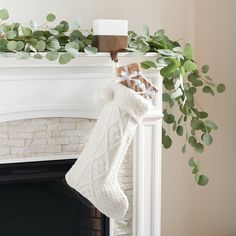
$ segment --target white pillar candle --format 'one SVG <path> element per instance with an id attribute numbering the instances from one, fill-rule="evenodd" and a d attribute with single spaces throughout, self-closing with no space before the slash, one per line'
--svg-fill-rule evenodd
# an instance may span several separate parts
<path id="1" fill-rule="evenodd" d="M 95 19 L 97 20 L 93 20 L 93 35 L 114 35 L 127 36 L 128 34 L 128 21 L 126 20 L 120 20 L 102 19 Z"/>

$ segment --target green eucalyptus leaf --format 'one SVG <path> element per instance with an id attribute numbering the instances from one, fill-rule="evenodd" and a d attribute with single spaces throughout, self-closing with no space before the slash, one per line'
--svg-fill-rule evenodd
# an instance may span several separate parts
<path id="1" fill-rule="evenodd" d="M 61 47 L 58 40 L 56 39 L 52 39 L 52 40 L 48 42 L 46 47 L 48 50 L 55 51 L 60 49 Z"/>
<path id="2" fill-rule="evenodd" d="M 20 23 L 16 23 L 18 22 L 14 23 L 13 22 L 12 29 L 17 30 L 19 29 L 20 25 Z"/>
<path id="3" fill-rule="evenodd" d="M 192 92 L 190 93 L 195 94 L 197 91 L 198 90 L 194 87 L 190 87 L 189 92 Z"/>
<path id="4" fill-rule="evenodd" d="M 41 54 L 37 53 L 33 56 L 33 58 L 41 60 L 43 58 Z"/>
<path id="5" fill-rule="evenodd" d="M 12 30 L 11 26 L 6 23 L 2 23 L 4 24 L 1 24 L 1 31 L 5 33 L 7 33 L 7 32 Z"/>
<path id="6" fill-rule="evenodd" d="M 194 136 L 190 136 L 188 139 L 189 144 L 193 147 L 197 144 L 197 141 L 195 137 Z"/>
<path id="7" fill-rule="evenodd" d="M 175 117 L 171 114 L 164 114 L 164 121 L 169 124 L 173 123 L 175 119 Z"/>
<path id="8" fill-rule="evenodd" d="M 65 53 L 61 55 L 60 55 L 59 59 L 59 63 L 62 64 L 66 64 L 72 59 L 72 55 L 69 53 Z"/>
<path id="9" fill-rule="evenodd" d="M 180 136 L 182 136 L 184 132 L 183 126 L 181 126 L 179 125 L 176 130 L 176 133 Z"/>
<path id="10" fill-rule="evenodd" d="M 7 47 L 8 41 L 5 39 L 1 39 L 0 37 L 0 52 L 6 52 L 7 51 Z"/>
<path id="11" fill-rule="evenodd" d="M 206 75 L 207 76 L 205 76 L 207 80 L 212 81 L 214 80 L 210 77 Z"/>
<path id="12" fill-rule="evenodd" d="M 170 98 L 170 95 L 167 93 L 163 93 L 162 96 L 163 102 L 168 102 Z"/>
<path id="13" fill-rule="evenodd" d="M 144 53 L 149 51 L 150 49 L 151 48 L 147 45 L 145 44 L 142 44 L 141 48 L 137 51 L 143 52 L 144 52 Z"/>
<path id="14" fill-rule="evenodd" d="M 212 90 L 211 87 L 208 86 L 204 86 L 202 90 L 204 93 L 211 93 Z"/>
<path id="15" fill-rule="evenodd" d="M 191 82 L 193 82 L 197 80 L 198 78 L 198 76 L 194 73 L 190 73 L 188 76 L 188 80 Z"/>
<path id="16" fill-rule="evenodd" d="M 191 128 L 191 133 L 194 137 L 196 133 L 196 130 L 192 129 Z"/>
<path id="17" fill-rule="evenodd" d="M 146 38 L 150 37 L 149 36 L 149 27 L 146 25 L 144 25 L 143 28 L 143 36 Z"/>
<path id="18" fill-rule="evenodd" d="M 161 75 L 164 77 L 168 78 L 172 76 L 175 71 L 179 68 L 180 64 L 179 60 L 172 58 L 167 58 L 165 59 L 168 64 L 168 65 L 160 70 Z"/>
<path id="19" fill-rule="evenodd" d="M 215 87 L 217 85 L 215 83 L 207 80 L 207 81 L 204 82 L 211 87 Z"/>
<path id="20" fill-rule="evenodd" d="M 202 153 L 204 151 L 204 147 L 203 144 L 199 143 L 197 143 L 194 147 L 195 151 L 198 153 Z"/>
<path id="21" fill-rule="evenodd" d="M 203 81 L 198 79 L 198 80 L 192 82 L 192 85 L 196 87 L 198 87 L 203 85 Z"/>
<path id="22" fill-rule="evenodd" d="M 192 45 L 188 43 L 188 44 L 185 45 L 184 50 L 184 56 L 189 60 L 193 60 L 193 49 Z"/>
<path id="23" fill-rule="evenodd" d="M 37 24 L 34 20 L 30 20 L 28 26 L 29 24 L 29 28 L 33 31 L 35 31 L 37 28 Z"/>
<path id="24" fill-rule="evenodd" d="M 181 115 L 177 122 L 178 126 L 182 121 L 183 117 L 183 115 Z"/>
<path id="25" fill-rule="evenodd" d="M 209 113 L 205 112 L 201 111 L 203 112 L 199 112 L 197 116 L 198 116 L 198 118 L 204 119 L 208 117 L 208 114 Z"/>
<path id="26" fill-rule="evenodd" d="M 195 167 L 196 163 L 195 165 L 195 161 L 193 157 L 189 159 L 188 164 L 190 167 Z"/>
<path id="27" fill-rule="evenodd" d="M 98 51 L 99 50 L 95 47 L 87 47 L 83 50 L 88 54 L 96 54 Z"/>
<path id="28" fill-rule="evenodd" d="M 172 139 L 169 137 L 171 136 L 165 135 L 162 140 L 162 141 L 164 148 L 168 149 L 169 148 L 171 147 L 172 143 Z"/>
<path id="29" fill-rule="evenodd" d="M 22 27 L 22 32 L 24 35 L 25 36 L 30 36 L 32 34 L 32 30 L 30 28 L 26 27 Z"/>
<path id="30" fill-rule="evenodd" d="M 202 69 L 202 72 L 206 74 L 207 72 L 208 74 L 209 69 L 209 65 L 203 65 L 201 71 Z"/>
<path id="31" fill-rule="evenodd" d="M 158 49 L 160 50 L 156 50 L 162 55 L 168 56 L 172 57 L 175 57 L 176 55 L 174 52 L 168 49 Z"/>
<path id="32" fill-rule="evenodd" d="M 199 173 L 196 173 L 194 177 L 197 184 L 199 182 L 200 178 Z"/>
<path id="33" fill-rule="evenodd" d="M 7 40 L 8 39 L 12 39 L 16 38 L 17 34 L 17 31 L 13 30 L 9 31 L 6 33 Z"/>
<path id="34" fill-rule="evenodd" d="M 170 107 L 173 107 L 174 106 L 174 102 L 173 99 L 169 99 L 169 101 L 168 102 Z"/>
<path id="35" fill-rule="evenodd" d="M 25 45 L 23 41 L 17 41 L 17 46 L 16 50 L 18 51 L 22 51 L 23 50 Z"/>
<path id="36" fill-rule="evenodd" d="M 192 118 L 192 119 L 190 123 L 190 127 L 191 125 L 192 129 L 197 130 L 201 129 L 201 128 L 203 124 L 203 122 L 197 118 L 196 117 Z"/>
<path id="37" fill-rule="evenodd" d="M 44 36 L 44 31 L 42 30 L 37 30 L 33 32 L 32 35 L 32 36 L 37 38 L 37 39 L 43 36 Z"/>
<path id="38" fill-rule="evenodd" d="M 75 58 L 79 56 L 79 54 L 78 50 L 73 48 L 70 48 L 66 51 L 70 54 L 71 54 L 72 57 Z"/>
<path id="39" fill-rule="evenodd" d="M 179 52 L 177 53 L 183 54 L 183 50 L 182 47 L 178 46 L 174 48 L 173 49 L 174 52 Z"/>
<path id="40" fill-rule="evenodd" d="M 196 63 L 192 62 L 191 60 L 187 60 L 184 64 L 185 71 L 187 72 L 191 72 L 197 70 L 197 66 Z"/>
<path id="41" fill-rule="evenodd" d="M 166 133 L 165 127 L 164 129 L 162 126 L 162 134 L 165 135 Z"/>
<path id="42" fill-rule="evenodd" d="M 48 22 L 53 22 L 56 18 L 57 17 L 53 14 L 52 13 L 48 14 L 46 18 Z"/>
<path id="43" fill-rule="evenodd" d="M 28 52 L 22 51 L 20 51 L 16 53 L 17 60 L 18 59 L 26 59 L 30 58 L 30 53 Z"/>
<path id="44" fill-rule="evenodd" d="M 46 57 L 49 61 L 53 61 L 57 59 L 59 55 L 60 54 L 56 51 L 48 51 L 46 55 Z"/>
<path id="45" fill-rule="evenodd" d="M 160 37 L 165 35 L 165 31 L 162 29 L 159 30 L 154 33 L 154 37 Z"/>
<path id="46" fill-rule="evenodd" d="M 201 186 L 203 186 L 207 185 L 209 181 L 208 177 L 204 175 L 200 175 L 199 178 L 198 184 Z"/>
<path id="47" fill-rule="evenodd" d="M 7 20 L 9 18 L 9 14 L 7 9 L 1 9 L 0 12 L 0 19 L 3 20 Z"/>
<path id="48" fill-rule="evenodd" d="M 50 29 L 49 32 L 53 35 L 58 36 L 59 35 L 59 31 L 54 29 Z"/>
<path id="49" fill-rule="evenodd" d="M 185 90 L 189 91 L 190 89 L 190 83 L 186 82 L 184 82 L 183 86 L 184 84 L 184 90 Z"/>
<path id="50" fill-rule="evenodd" d="M 224 92 L 226 87 L 224 87 L 226 86 L 222 83 L 218 85 L 217 88 L 217 92 L 219 93 L 223 93 Z"/>
<path id="51" fill-rule="evenodd" d="M 77 50 L 78 52 L 79 48 L 79 43 L 77 42 L 70 42 L 66 44 L 65 49 L 67 51 L 72 48 Z"/>
<path id="52" fill-rule="evenodd" d="M 67 32 L 69 29 L 69 25 L 67 21 L 61 21 L 60 24 L 61 25 L 63 26 L 62 31 L 63 32 Z"/>
<path id="53" fill-rule="evenodd" d="M 43 52 L 45 50 L 46 46 L 46 45 L 45 41 L 41 40 L 39 41 L 38 41 L 36 45 L 36 49 L 40 52 Z"/>
<path id="54" fill-rule="evenodd" d="M 17 48 L 17 42 L 15 41 L 9 41 L 7 44 L 7 49 L 11 51 L 15 51 Z"/>
<path id="55" fill-rule="evenodd" d="M 156 66 L 155 62 L 147 60 L 142 62 L 141 61 L 141 66 L 143 69 L 156 68 L 157 68 L 157 64 Z"/>
<path id="56" fill-rule="evenodd" d="M 71 42 L 74 41 L 78 41 L 80 38 L 80 41 L 83 37 L 82 33 L 78 30 L 75 30 L 71 32 L 69 36 Z"/>
<path id="57" fill-rule="evenodd" d="M 186 144 L 184 144 L 181 150 L 182 150 L 182 153 L 185 153 L 186 151 Z"/>
<path id="58" fill-rule="evenodd" d="M 176 89 L 171 95 L 172 100 L 173 99 L 177 99 L 183 95 L 183 92 L 181 88 Z"/>
<path id="59" fill-rule="evenodd" d="M 177 127 L 177 122 L 175 120 L 173 123 L 173 131 L 176 131 Z"/>
<path id="60" fill-rule="evenodd" d="M 217 126 L 213 121 L 207 120 L 204 122 L 204 125 L 214 130 L 217 130 L 218 127 Z"/>
<path id="61" fill-rule="evenodd" d="M 207 133 L 205 133 L 202 137 L 202 139 L 204 143 L 204 144 L 209 145 L 213 143 L 213 139 L 211 135 Z"/>
<path id="62" fill-rule="evenodd" d="M 199 171 L 198 167 L 196 166 L 195 166 L 192 171 L 192 174 L 197 174 Z"/>

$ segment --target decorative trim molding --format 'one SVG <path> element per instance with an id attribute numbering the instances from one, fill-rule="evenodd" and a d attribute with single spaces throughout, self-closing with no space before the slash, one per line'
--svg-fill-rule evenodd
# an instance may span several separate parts
<path id="1" fill-rule="evenodd" d="M 134 141 L 134 163 L 133 172 L 134 179 L 133 200 L 134 204 L 133 221 L 133 236 L 161 236 L 161 143 L 162 121 L 162 114 L 161 105 L 162 107 L 161 93 L 158 94 L 160 95 L 156 97 L 154 103 L 157 104 L 155 109 L 150 113 L 138 127 Z M 162 91 L 162 78 L 158 72 L 156 75 L 156 81 L 159 91 Z"/>

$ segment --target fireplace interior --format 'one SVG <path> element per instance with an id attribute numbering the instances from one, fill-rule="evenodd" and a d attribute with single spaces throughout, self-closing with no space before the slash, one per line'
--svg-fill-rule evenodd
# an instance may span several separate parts
<path id="1" fill-rule="evenodd" d="M 64 179 L 65 174 L 74 163 L 75 159 L 70 160 L 44 161 L 4 164 L 0 164 L 0 208 L 1 212 L 0 217 L 0 235 L 5 236 L 94 236 L 109 236 L 109 219 L 103 215 L 80 195 L 68 186 Z"/>

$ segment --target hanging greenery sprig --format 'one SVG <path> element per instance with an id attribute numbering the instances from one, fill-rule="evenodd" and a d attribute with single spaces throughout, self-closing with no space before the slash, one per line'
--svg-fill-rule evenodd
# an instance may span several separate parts
<path id="1" fill-rule="evenodd" d="M 212 131 L 217 130 L 217 125 L 211 120 L 209 120 L 207 112 L 201 108 L 196 99 L 196 93 L 200 91 L 213 96 L 216 92 L 221 93 L 225 91 L 225 85 L 221 83 L 219 84 L 214 83 L 212 78 L 208 75 L 209 67 L 208 65 L 203 65 L 200 70 L 194 59 L 194 52 L 191 45 L 186 43 L 183 48 L 177 41 L 171 41 L 165 34 L 164 30 L 160 30 L 151 35 L 149 33 L 149 28 L 144 25 L 143 35 L 139 36 L 133 31 L 129 31 L 129 46 L 128 50 L 144 53 L 151 52 L 157 52 L 158 54 L 156 61 L 143 61 L 141 65 L 143 69 L 156 68 L 160 67 L 160 72 L 163 77 L 164 92 L 163 93 L 163 101 L 166 105 L 163 111 L 164 119 L 164 125 L 162 131 L 162 141 L 164 148 L 169 149 L 172 144 L 172 139 L 170 136 L 170 131 L 167 127 L 171 126 L 173 131 L 179 136 L 185 136 L 185 141 L 182 147 L 182 152 L 185 153 L 188 144 L 197 153 L 203 153 L 205 146 L 213 143 Z M 208 182 L 208 177 L 201 174 L 200 160 L 195 160 L 194 156 L 189 159 L 189 165 L 193 168 L 192 173 L 194 174 L 196 182 L 200 185 L 206 185 Z M 172 106 L 177 105 L 180 112 L 180 116 L 176 116 L 172 111 Z"/>
<path id="2" fill-rule="evenodd" d="M 192 46 L 188 43 L 182 47 L 179 42 L 171 41 L 165 34 L 164 30 L 158 30 L 152 36 L 149 32 L 149 28 L 144 25 L 143 35 L 139 36 L 133 31 L 129 31 L 129 44 L 128 51 L 134 51 L 143 54 L 150 52 L 157 52 L 157 57 L 155 61 L 144 60 L 141 64 L 142 69 L 160 68 L 160 72 L 163 77 L 163 84 L 165 89 L 163 93 L 163 100 L 165 107 L 163 111 L 164 117 L 164 123 L 162 131 L 162 141 L 164 148 L 170 148 L 172 144 L 172 140 L 169 126 L 179 136 L 184 136 L 184 143 L 181 150 L 185 154 L 187 146 L 191 147 L 195 153 L 201 154 L 204 150 L 205 146 L 212 144 L 213 140 L 212 133 L 217 129 L 217 125 L 213 121 L 209 120 L 207 112 L 201 108 L 196 99 L 196 93 L 199 91 L 213 96 L 216 92 L 221 93 L 225 91 L 225 85 L 221 83 L 219 84 L 214 83 L 212 78 L 208 75 L 209 65 L 203 65 L 200 69 L 195 60 Z M 98 52 L 97 48 L 91 46 L 93 37 L 91 31 L 82 32 L 80 29 L 80 21 L 76 22 L 75 29 L 71 30 L 67 21 L 63 20 L 55 26 L 51 24 L 56 20 L 56 16 L 51 13 L 46 16 L 45 23 L 39 27 L 32 19 L 27 24 L 13 23 L 8 23 L 9 13 L 5 8 L 0 11 L 0 54 L 12 52 L 15 53 L 18 59 L 26 59 L 32 56 L 36 59 L 42 59 L 45 54 L 47 59 L 50 61 L 58 60 L 60 64 L 66 64 L 72 59 L 78 57 L 80 52 L 84 52 L 88 54 L 94 54 Z M 200 185 L 205 185 L 209 182 L 207 176 L 201 174 L 200 161 L 195 159 L 195 155 L 189 159 L 189 164 L 195 177 L 196 182 Z M 172 107 L 177 105 L 181 115 L 174 115 Z"/>

